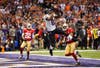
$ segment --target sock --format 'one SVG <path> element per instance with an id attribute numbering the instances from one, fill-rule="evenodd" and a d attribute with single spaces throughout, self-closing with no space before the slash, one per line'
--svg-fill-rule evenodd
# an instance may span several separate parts
<path id="1" fill-rule="evenodd" d="M 24 48 L 20 48 L 20 53 L 22 57 L 23 53 Z"/>
<path id="2" fill-rule="evenodd" d="M 51 48 L 49 51 L 51 56 L 53 56 L 53 50 Z"/>
<path id="3" fill-rule="evenodd" d="M 27 51 L 27 59 L 29 59 L 29 51 Z"/>
<path id="4" fill-rule="evenodd" d="M 77 57 L 73 52 L 72 55 L 76 62 L 78 61 Z"/>
<path id="5" fill-rule="evenodd" d="M 65 54 L 65 56 L 71 56 L 72 54 L 70 52 L 69 54 Z"/>

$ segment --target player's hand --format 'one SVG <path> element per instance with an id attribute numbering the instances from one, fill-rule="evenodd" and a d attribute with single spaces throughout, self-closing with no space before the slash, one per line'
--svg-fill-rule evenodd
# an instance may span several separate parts
<path id="1" fill-rule="evenodd" d="M 38 34 L 36 34 L 35 33 L 34 38 L 36 38 L 40 35 Z"/>
<path id="2" fill-rule="evenodd" d="M 58 48 L 58 44 L 56 42 L 56 48 Z"/>
<path id="3" fill-rule="evenodd" d="M 81 41 L 81 38 L 78 38 L 79 41 Z"/>

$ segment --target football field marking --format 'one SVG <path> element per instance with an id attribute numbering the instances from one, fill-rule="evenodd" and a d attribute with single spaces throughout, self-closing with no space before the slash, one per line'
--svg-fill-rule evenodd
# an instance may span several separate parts
<path id="1" fill-rule="evenodd" d="M 19 61 L 14 61 L 17 59 L 12 59 L 0 58 L 1 62 L 0 60 L 0 68 L 7 68 L 20 67 L 52 67 L 50 66 L 54 67 L 52 66 L 57 67 L 62 66 L 66 67 L 65 66 L 67 67 L 68 66 L 74 66 L 72 65 L 66 64 L 52 63 L 46 62 L 32 61 L 21 61 L 21 63 L 19 59 Z M 31 64 L 30 65 L 30 63 L 31 63 Z"/>

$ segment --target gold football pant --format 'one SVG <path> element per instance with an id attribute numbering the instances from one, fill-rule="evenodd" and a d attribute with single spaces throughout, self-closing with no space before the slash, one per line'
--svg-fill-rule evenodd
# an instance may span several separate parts
<path id="1" fill-rule="evenodd" d="M 76 48 L 76 42 L 71 42 L 73 43 L 68 43 L 65 49 L 65 54 L 67 54 L 74 53 L 74 52 Z"/>
<path id="2" fill-rule="evenodd" d="M 27 46 L 27 51 L 30 51 L 31 43 L 31 41 L 23 41 L 20 48 L 25 48 L 23 47 Z"/>

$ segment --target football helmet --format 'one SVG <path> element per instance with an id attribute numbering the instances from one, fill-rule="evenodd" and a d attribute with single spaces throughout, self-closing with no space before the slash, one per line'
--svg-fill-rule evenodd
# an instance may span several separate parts
<path id="1" fill-rule="evenodd" d="M 27 24 L 27 29 L 31 29 L 32 28 L 30 23 Z"/>

